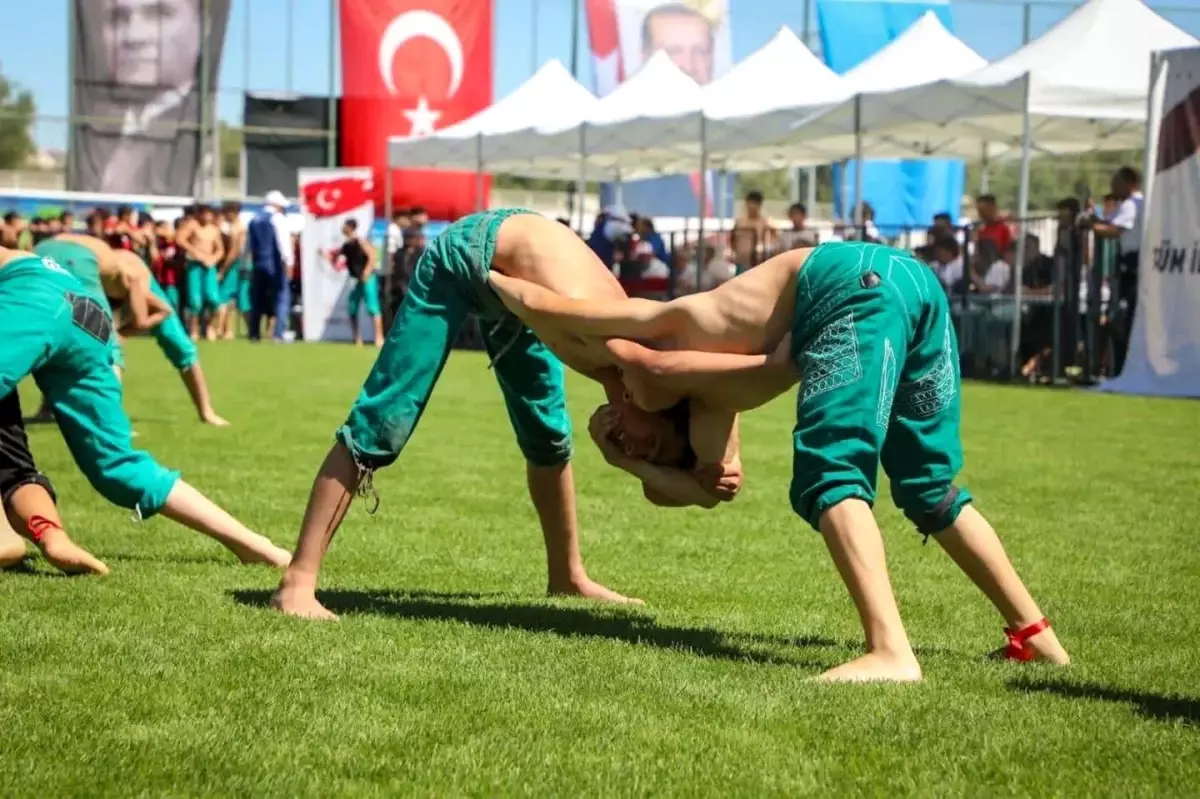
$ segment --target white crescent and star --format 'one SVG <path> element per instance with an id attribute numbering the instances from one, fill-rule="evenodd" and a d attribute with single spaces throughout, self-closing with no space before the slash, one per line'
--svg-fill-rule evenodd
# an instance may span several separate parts
<path id="1" fill-rule="evenodd" d="M 430 39 L 442 49 L 450 63 L 451 70 L 450 81 L 446 94 L 447 98 L 453 97 L 461 86 L 464 75 L 464 55 L 461 41 L 455 30 L 442 16 L 428 10 L 412 10 L 399 15 L 390 22 L 381 37 L 378 54 L 380 76 L 389 93 L 393 95 L 397 94 L 393 73 L 395 55 L 406 42 L 421 37 Z M 416 137 L 433 134 L 442 113 L 431 109 L 425 96 L 420 96 L 416 107 L 402 112 L 411 124 L 410 135 Z"/>
<path id="2" fill-rule="evenodd" d="M 315 204 L 319 210 L 325 211 L 336 206 L 337 196 L 340 195 L 340 190 L 332 190 L 333 199 L 328 199 L 326 196 L 329 191 L 328 189 L 322 189 L 318 191 L 315 200 Z"/>

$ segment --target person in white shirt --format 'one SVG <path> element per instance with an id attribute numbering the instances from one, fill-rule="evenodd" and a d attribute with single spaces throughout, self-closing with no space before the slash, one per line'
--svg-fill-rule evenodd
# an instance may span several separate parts
<path id="1" fill-rule="evenodd" d="M 390 270 L 394 267 L 398 254 L 402 252 L 404 245 L 404 231 L 410 226 L 410 218 L 406 209 L 398 209 L 393 212 L 392 219 L 388 226 L 386 236 L 386 250 L 387 256 L 386 263 L 382 265 L 384 269 Z"/>
<path id="2" fill-rule="evenodd" d="M 268 328 L 273 328 L 275 340 L 283 340 L 291 305 L 290 281 L 294 275 L 295 259 L 291 233 L 285 211 L 289 204 L 280 191 L 271 191 L 266 195 L 264 208 L 248 225 L 248 240 L 253 266 L 251 290 L 251 309 L 249 323 L 249 339 L 255 341 L 261 338 L 260 321 L 266 316 Z"/>
<path id="3" fill-rule="evenodd" d="M 994 245 L 989 239 L 979 242 L 976 254 L 976 264 L 972 271 L 972 282 L 980 293 L 990 294 L 1005 293 L 1010 291 L 1017 244 L 1011 243 L 1002 257 L 998 256 Z"/>
<path id="4" fill-rule="evenodd" d="M 944 289 L 949 293 L 953 293 L 962 281 L 964 277 L 964 266 L 958 241 L 953 236 L 945 236 L 934 242 L 934 256 L 936 263 L 935 270 Z"/>
<path id="5" fill-rule="evenodd" d="M 1106 221 L 1092 218 L 1092 230 L 1097 239 L 1118 240 L 1120 248 L 1115 293 L 1116 311 L 1112 326 L 1115 355 L 1114 373 L 1119 375 L 1123 366 L 1137 303 L 1138 281 L 1138 267 L 1144 218 L 1144 197 L 1140 189 L 1141 177 L 1139 170 L 1129 166 L 1123 166 L 1114 173 L 1111 180 L 1111 189 L 1119 204 L 1113 217 Z"/>

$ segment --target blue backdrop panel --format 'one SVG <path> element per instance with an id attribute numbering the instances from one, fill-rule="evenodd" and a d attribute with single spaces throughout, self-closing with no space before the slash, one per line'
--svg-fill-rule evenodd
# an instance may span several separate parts
<path id="1" fill-rule="evenodd" d="M 928 227 L 935 213 L 946 212 L 957 220 L 964 188 L 965 168 L 961 160 L 949 159 L 897 160 L 865 159 L 863 173 L 863 197 L 876 211 L 876 223 L 886 235 L 894 235 L 900 227 Z M 817 8 L 823 54 L 827 65 L 837 73 L 844 73 L 871 56 L 901 34 L 926 12 L 932 10 L 949 30 L 953 30 L 949 3 L 909 2 L 890 2 L 878 0 L 818 0 Z M 835 213 L 843 219 L 851 219 L 855 203 L 855 166 L 852 159 L 846 166 L 835 165 L 833 172 Z"/>

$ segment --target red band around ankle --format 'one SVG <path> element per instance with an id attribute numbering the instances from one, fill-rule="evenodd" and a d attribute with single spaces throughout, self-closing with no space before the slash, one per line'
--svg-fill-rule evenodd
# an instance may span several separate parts
<path id="1" fill-rule="evenodd" d="M 64 529 L 58 523 L 40 515 L 33 515 L 28 522 L 28 530 L 30 539 L 36 544 L 41 544 L 46 534 L 52 530 L 60 530 Z"/>
<path id="2" fill-rule="evenodd" d="M 1051 623 L 1044 617 L 1039 621 L 1019 630 L 1013 630 L 1006 627 L 1004 631 L 1008 639 L 1008 645 L 1005 651 L 1005 658 L 1012 661 L 1027 662 L 1033 660 L 1036 654 L 1034 650 L 1026 645 L 1028 639 L 1049 628 Z"/>

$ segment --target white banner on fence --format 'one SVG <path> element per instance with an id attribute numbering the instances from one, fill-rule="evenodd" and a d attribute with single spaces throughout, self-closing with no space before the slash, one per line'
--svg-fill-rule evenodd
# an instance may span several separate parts
<path id="1" fill-rule="evenodd" d="M 374 219 L 372 172 L 370 168 L 313 168 L 298 170 L 298 180 L 304 219 L 301 242 L 302 292 L 304 339 L 310 341 L 353 341 L 347 310 L 348 276 L 336 253 L 344 242 L 342 228 L 347 219 L 355 219 L 361 235 L 369 235 Z M 358 324 L 365 340 L 373 341 L 373 324 L 361 309 Z"/>
<path id="2" fill-rule="evenodd" d="M 1121 375 L 1103 384 L 1103 390 L 1129 394 L 1200 398 L 1200 48 L 1163 52 L 1159 66 L 1151 75 L 1151 105 L 1147 136 L 1147 164 L 1144 236 L 1140 253 L 1138 301 L 1127 359 Z"/>

